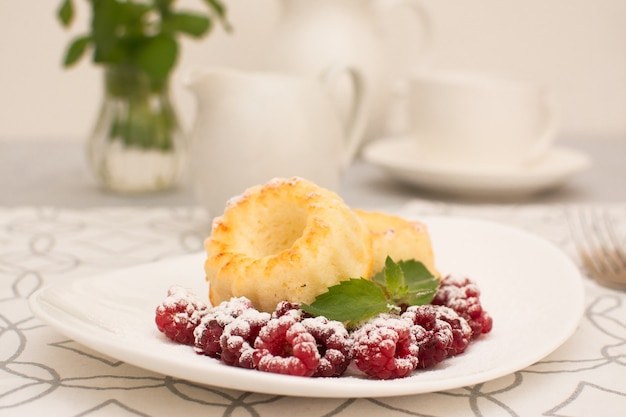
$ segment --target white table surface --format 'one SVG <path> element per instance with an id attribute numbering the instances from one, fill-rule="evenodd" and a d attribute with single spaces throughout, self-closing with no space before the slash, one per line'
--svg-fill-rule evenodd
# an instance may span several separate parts
<path id="1" fill-rule="evenodd" d="M 196 204 L 189 186 L 185 185 L 173 191 L 155 195 L 123 196 L 105 192 L 98 188 L 86 165 L 85 150 L 81 141 L 0 140 L 0 206 L 41 205 L 82 208 L 86 207 L 143 205 L 158 206 L 175 206 Z M 507 202 L 536 203 L 570 202 L 574 203 L 597 202 L 626 202 L 626 185 L 615 178 L 626 178 L 626 138 L 581 138 L 563 138 L 556 143 L 566 146 L 588 153 L 592 161 L 592 168 L 575 176 L 562 187 L 546 193 Z M 340 193 L 350 206 L 369 207 L 396 206 L 403 204 L 408 198 L 425 198 L 450 202 L 503 202 L 498 200 L 462 200 L 443 195 L 438 195 L 397 183 L 379 169 L 357 160 L 345 175 Z"/>

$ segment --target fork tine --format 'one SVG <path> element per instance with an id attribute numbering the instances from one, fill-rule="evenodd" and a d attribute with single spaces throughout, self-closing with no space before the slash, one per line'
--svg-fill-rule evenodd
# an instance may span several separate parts
<path id="1" fill-rule="evenodd" d="M 612 257 L 606 243 L 607 239 L 605 230 L 603 228 L 603 223 L 599 219 L 599 215 L 594 210 L 590 209 L 588 213 L 588 220 L 591 224 L 592 233 L 590 239 L 593 239 L 595 244 L 594 250 L 591 255 L 596 262 L 601 266 L 601 270 L 605 273 L 616 270 L 612 262 Z"/>
<path id="2" fill-rule="evenodd" d="M 608 211 L 604 210 L 602 213 L 602 217 L 605 230 L 608 237 L 608 241 L 610 245 L 612 257 L 619 269 L 626 269 L 626 252 L 623 247 L 623 244 L 619 240 L 615 232 L 614 227 L 614 223 L 612 220 Z"/>
<path id="3" fill-rule="evenodd" d="M 626 253 L 623 245 L 617 237 L 614 224 L 608 212 L 604 210 L 581 209 L 566 212 L 568 223 L 574 243 L 584 266 L 589 274 L 600 284 L 617 289 L 626 290 Z"/>
<path id="4" fill-rule="evenodd" d="M 606 274 L 613 270 L 612 265 L 608 262 L 601 236 L 603 236 L 602 232 L 598 227 L 598 222 L 594 220 L 594 216 L 591 210 L 584 210 L 582 209 L 578 211 L 581 235 L 580 244 L 583 248 L 579 252 L 586 266 L 590 269 L 592 274 Z"/>
<path id="5" fill-rule="evenodd" d="M 601 264 L 603 264 L 603 270 L 607 273 L 611 273 L 619 274 L 624 268 L 623 264 L 617 252 L 620 250 L 615 240 L 611 238 L 611 232 L 612 226 L 609 222 L 608 215 L 604 210 L 599 213 L 591 211 L 590 215 L 593 231 L 594 231 L 597 245 L 596 250 L 594 258 Z"/>
<path id="6" fill-rule="evenodd" d="M 572 213 L 568 211 L 566 213 L 567 220 L 576 250 L 584 265 L 588 270 L 591 275 L 596 275 L 600 273 L 595 263 L 589 255 L 593 250 L 588 239 L 590 229 L 589 228 L 589 224 L 584 215 L 582 209 L 576 210 Z"/>

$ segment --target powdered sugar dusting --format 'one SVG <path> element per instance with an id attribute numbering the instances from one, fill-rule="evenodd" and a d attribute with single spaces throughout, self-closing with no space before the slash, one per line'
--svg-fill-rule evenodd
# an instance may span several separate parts
<path id="1" fill-rule="evenodd" d="M 385 230 L 383 237 L 383 239 L 389 240 L 394 239 L 396 235 L 396 232 L 395 228 L 389 228 Z"/>
<path id="2" fill-rule="evenodd" d="M 203 309 L 207 308 L 207 304 L 198 297 L 193 293 L 187 289 L 181 286 L 173 285 L 168 290 L 167 297 L 163 300 L 162 304 L 166 307 L 175 307 L 179 305 L 188 304 L 192 306 L 196 309 Z"/>
<path id="3" fill-rule="evenodd" d="M 236 318 L 231 321 L 224 329 L 224 334 L 229 335 L 245 335 L 249 334 L 252 328 L 265 326 L 271 318 L 270 314 L 266 312 L 262 312 L 251 308 L 246 310 Z"/>
<path id="4" fill-rule="evenodd" d="M 183 320 L 198 323 L 206 313 L 209 306 L 198 297 L 187 289 L 181 286 L 173 286 L 169 288 L 167 297 L 163 300 L 162 304 L 157 308 L 162 309 L 170 309 L 179 311 L 175 316 L 175 320 L 179 321 Z"/>
<path id="5" fill-rule="evenodd" d="M 301 177 L 293 176 L 295 177 L 287 178 L 283 178 L 279 177 L 273 178 L 266 183 L 266 186 L 273 187 L 279 187 L 283 185 L 294 186 L 298 184 L 299 182 L 303 180 Z"/>
<path id="6" fill-rule="evenodd" d="M 245 297 L 235 297 L 223 302 L 217 306 L 210 308 L 206 315 L 204 316 L 200 326 L 207 323 L 210 320 L 216 320 L 220 325 L 225 326 L 232 322 L 236 318 L 243 314 L 246 310 L 252 309 L 252 304 L 250 300 Z"/>
<path id="7" fill-rule="evenodd" d="M 239 194 L 232 197 L 226 201 L 226 208 L 231 208 L 229 207 L 235 206 L 239 204 L 249 196 L 248 192 L 244 192 L 244 193 Z"/>
<path id="8" fill-rule="evenodd" d="M 411 225 L 414 230 L 418 233 L 423 234 L 421 233 L 426 233 L 426 227 L 423 223 L 419 222 L 410 222 Z"/>
<path id="9" fill-rule="evenodd" d="M 305 328 L 308 332 L 322 334 L 334 335 L 338 337 L 347 337 L 348 333 L 345 327 L 342 322 L 330 320 L 322 316 L 317 316 L 319 317 L 307 318 L 302 321 Z"/>

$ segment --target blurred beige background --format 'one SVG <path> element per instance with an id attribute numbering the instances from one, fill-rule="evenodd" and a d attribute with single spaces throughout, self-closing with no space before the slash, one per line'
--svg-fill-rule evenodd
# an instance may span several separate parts
<path id="1" fill-rule="evenodd" d="M 561 136 L 572 135 L 593 139 L 599 137 L 620 137 L 626 140 L 626 0 L 422 0 L 433 21 L 435 37 L 425 63 L 433 68 L 476 70 L 501 73 L 543 84 L 554 90 L 562 111 Z M 71 31 L 62 30 L 54 15 L 60 1 L 24 0 L 16 1 L 0 0 L 0 139 L 61 139 L 84 140 L 96 116 L 101 95 L 101 72 L 86 59 L 69 71 L 61 68 L 61 59 L 68 41 L 88 25 L 89 15 L 85 0 L 75 0 L 79 7 L 77 19 Z M 173 84 L 173 98 L 178 106 L 184 125 L 189 126 L 194 116 L 194 98 L 182 87 L 181 76 L 191 65 L 225 65 L 252 69 L 263 56 L 264 47 L 271 39 L 278 18 L 279 0 L 225 0 L 235 32 L 229 36 L 219 28 L 210 36 L 200 41 L 184 41 Z M 181 0 L 181 5 L 198 8 L 200 0 Z M 393 37 L 413 36 L 413 31 L 393 33 Z M 388 17 L 402 20 L 402 15 Z"/>

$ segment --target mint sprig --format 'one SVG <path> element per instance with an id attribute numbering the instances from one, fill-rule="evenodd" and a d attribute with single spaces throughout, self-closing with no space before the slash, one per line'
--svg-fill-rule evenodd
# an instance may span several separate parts
<path id="1" fill-rule="evenodd" d="M 411 305 L 423 305 L 431 302 L 439 286 L 439 278 L 434 276 L 420 261 L 411 260 L 395 262 L 387 256 L 384 268 L 370 280 L 362 278 L 351 278 L 329 288 L 327 292 L 320 294 L 312 304 L 302 304 L 301 308 L 307 313 L 317 316 L 324 316 L 329 319 L 344 322 L 347 327 L 352 327 L 360 322 L 378 314 L 401 309 Z"/>
<path id="2" fill-rule="evenodd" d="M 97 64 L 119 66 L 133 66 L 144 72 L 155 90 L 163 88 L 178 59 L 179 51 L 179 39 L 181 35 L 197 39 L 211 32 L 216 20 L 229 32 L 231 27 L 226 15 L 227 11 L 223 0 L 203 0 L 204 10 L 195 11 L 176 8 L 174 0 L 114 0 L 98 1 L 90 0 L 91 18 L 88 32 L 80 35 L 71 41 L 65 54 L 63 65 L 69 67 L 77 63 L 89 50 L 93 50 L 92 61 Z M 66 28 L 71 26 L 75 18 L 75 0 L 62 0 L 57 12 L 57 16 L 62 26 Z"/>
<path id="3" fill-rule="evenodd" d="M 305 311 L 316 316 L 324 316 L 329 319 L 344 322 L 349 322 L 362 317 L 368 317 L 374 314 L 388 310 L 389 303 L 386 295 L 382 288 L 368 280 L 360 278 L 353 278 L 342 282 L 329 288 L 327 292 L 319 295 L 311 305 L 304 304 L 300 307 Z"/>
<path id="4" fill-rule="evenodd" d="M 372 278 L 372 281 L 387 289 L 388 296 L 394 304 L 400 307 L 405 307 L 411 305 L 420 305 L 427 304 L 431 302 L 439 286 L 439 278 L 434 276 L 421 262 L 413 260 L 395 262 L 389 257 L 387 257 L 384 269 Z"/>

